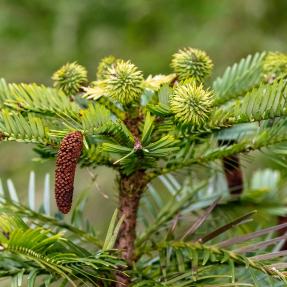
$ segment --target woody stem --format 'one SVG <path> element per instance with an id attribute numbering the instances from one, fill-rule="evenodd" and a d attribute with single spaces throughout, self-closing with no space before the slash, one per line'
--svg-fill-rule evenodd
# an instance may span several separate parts
<path id="1" fill-rule="evenodd" d="M 130 268 L 135 260 L 134 251 L 134 245 L 136 238 L 136 234 L 137 212 L 141 196 L 145 188 L 147 183 L 146 177 L 144 171 L 139 170 L 130 176 L 122 176 L 120 180 L 119 205 L 120 217 L 124 216 L 124 221 L 120 229 L 118 239 L 116 244 L 116 248 L 120 250 L 123 259 L 125 259 Z M 116 286 L 119 287 L 129 286 L 130 282 L 130 278 L 119 272 L 116 277 L 117 281 Z"/>

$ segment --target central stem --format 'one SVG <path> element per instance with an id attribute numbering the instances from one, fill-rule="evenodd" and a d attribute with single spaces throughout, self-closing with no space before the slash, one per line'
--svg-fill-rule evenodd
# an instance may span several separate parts
<path id="1" fill-rule="evenodd" d="M 131 267 L 134 260 L 134 245 L 136 238 L 136 234 L 137 212 L 141 196 L 146 186 L 147 182 L 146 176 L 144 171 L 138 170 L 133 174 L 129 176 L 121 176 L 119 185 L 120 189 L 119 194 L 119 205 L 120 217 L 124 216 L 124 220 L 120 228 L 118 239 L 116 244 L 116 248 L 120 250 L 123 259 L 128 263 L 129 267 Z M 116 277 L 117 281 L 116 286 L 119 287 L 129 286 L 130 282 L 130 278 L 119 272 Z"/>
<path id="2" fill-rule="evenodd" d="M 117 241 L 115 246 L 121 253 L 122 258 L 127 262 L 130 269 L 135 259 L 134 253 L 134 249 L 136 237 L 136 233 L 137 213 L 141 196 L 148 182 L 145 171 L 140 169 L 129 175 L 127 175 L 120 173 L 119 188 L 119 217 L 124 216 L 124 220 L 120 228 Z M 142 147 L 140 141 L 141 135 L 139 127 L 139 124 L 142 120 L 141 111 L 136 109 L 131 113 L 129 113 L 124 121 L 125 125 L 127 126 L 134 137 L 135 141 L 134 146 L 134 150 L 138 152 L 140 151 Z M 124 287 L 129 286 L 131 282 L 130 278 L 122 273 L 118 272 L 116 275 L 116 287 Z"/>

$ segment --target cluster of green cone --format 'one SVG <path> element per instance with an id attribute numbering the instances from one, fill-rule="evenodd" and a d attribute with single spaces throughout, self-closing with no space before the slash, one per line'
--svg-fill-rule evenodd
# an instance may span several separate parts
<path id="1" fill-rule="evenodd" d="M 164 76 L 157 76 L 153 78 L 154 82 L 161 84 L 166 82 L 174 89 L 169 100 L 170 111 L 173 113 L 175 122 L 184 128 L 198 128 L 206 123 L 212 110 L 213 102 L 213 91 L 206 89 L 204 85 L 207 78 L 211 75 L 213 64 L 209 56 L 204 51 L 193 48 L 186 48 L 180 50 L 172 56 L 171 66 L 175 74 Z M 146 82 L 142 73 L 132 62 L 118 59 L 113 56 L 107 56 L 99 64 L 97 71 L 97 80 L 91 83 L 89 87 L 94 87 L 94 91 L 98 91 L 100 97 L 105 96 L 125 107 L 129 107 L 135 104 L 139 104 Z M 70 96 L 82 91 L 88 84 L 86 68 L 74 62 L 65 65 L 53 74 L 54 86 L 63 90 L 66 94 Z M 271 81 L 276 78 L 278 74 L 287 76 L 287 56 L 282 53 L 274 52 L 276 53 L 268 53 L 264 62 L 263 69 L 265 72 L 266 81 Z"/>
<path id="2" fill-rule="evenodd" d="M 195 126 L 203 124 L 208 118 L 212 107 L 212 103 L 213 95 L 211 91 L 205 89 L 203 85 L 204 81 L 211 73 L 213 65 L 211 60 L 204 51 L 191 48 L 186 48 L 177 52 L 173 57 L 171 65 L 176 75 L 172 84 L 170 83 L 174 88 L 173 94 L 170 98 L 170 107 L 176 121 L 180 124 L 186 126 Z M 139 103 L 145 85 L 143 74 L 136 66 L 129 61 L 118 59 L 113 56 L 107 56 L 100 63 L 97 70 L 97 81 L 91 83 L 97 87 L 101 87 L 101 91 L 103 95 L 109 97 L 113 100 L 124 106 L 129 106 L 135 103 Z M 81 88 L 85 86 L 87 82 L 87 72 L 84 67 L 76 63 L 71 63 L 64 66 L 54 73 L 52 78 L 54 81 L 54 86 L 62 90 L 69 95 L 74 94 L 81 91 Z M 169 80 L 173 77 L 166 77 Z M 158 77 L 155 81 L 160 81 Z M 164 76 L 161 80 L 164 81 Z"/>

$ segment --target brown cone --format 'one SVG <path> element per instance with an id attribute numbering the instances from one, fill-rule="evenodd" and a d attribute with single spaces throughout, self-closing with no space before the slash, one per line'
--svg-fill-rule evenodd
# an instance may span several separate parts
<path id="1" fill-rule="evenodd" d="M 74 179 L 77 161 L 79 160 L 83 146 L 83 136 L 81 132 L 77 131 L 70 133 L 64 137 L 61 143 L 60 148 L 58 152 L 56 161 L 55 184 L 55 195 L 56 201 L 58 208 L 62 213 L 67 214 L 70 210 L 72 205 L 72 201 L 74 185 Z"/>

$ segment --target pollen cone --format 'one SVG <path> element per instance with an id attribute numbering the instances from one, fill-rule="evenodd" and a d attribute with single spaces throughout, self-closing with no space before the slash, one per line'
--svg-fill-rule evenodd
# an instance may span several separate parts
<path id="1" fill-rule="evenodd" d="M 70 133 L 64 137 L 61 143 L 60 148 L 58 152 L 56 161 L 55 184 L 55 197 L 58 208 L 62 213 L 67 214 L 70 210 L 72 205 L 72 201 L 74 185 L 74 179 L 76 167 L 78 161 L 83 147 L 83 136 L 80 131 L 76 131 Z"/>

